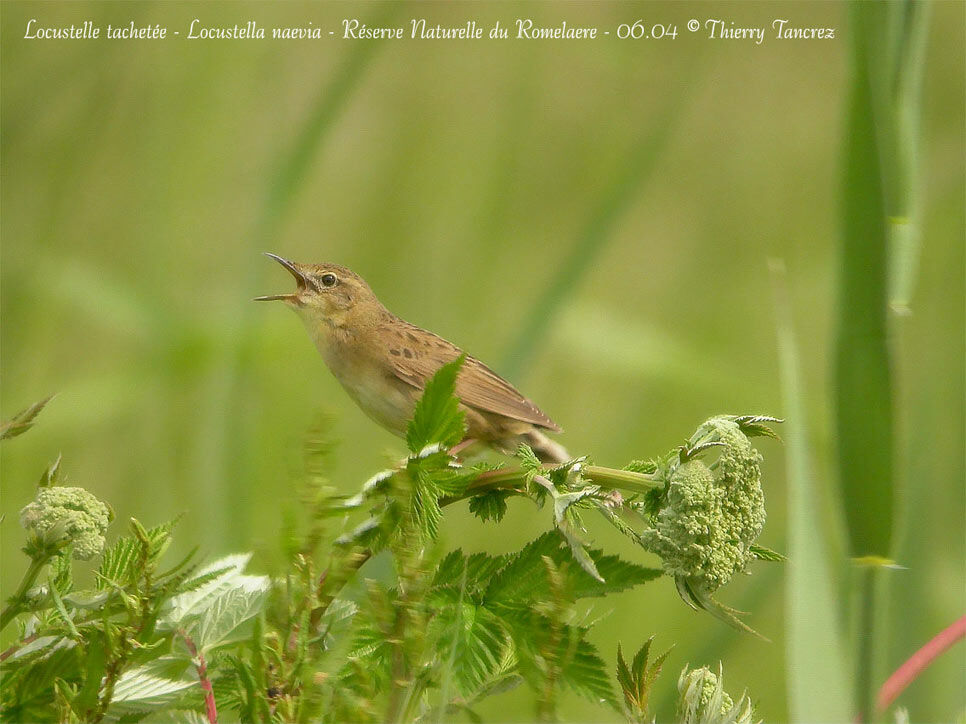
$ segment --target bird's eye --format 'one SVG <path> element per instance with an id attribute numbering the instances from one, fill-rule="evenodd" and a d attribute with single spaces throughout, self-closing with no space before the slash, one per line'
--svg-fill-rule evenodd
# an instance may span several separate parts
<path id="1" fill-rule="evenodd" d="M 333 287 L 337 283 L 338 279 L 333 273 L 327 273 L 322 275 L 320 279 L 321 283 L 324 287 Z"/>

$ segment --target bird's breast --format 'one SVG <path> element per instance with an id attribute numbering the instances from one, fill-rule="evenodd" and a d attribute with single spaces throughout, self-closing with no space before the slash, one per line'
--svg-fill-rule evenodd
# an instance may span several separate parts
<path id="1" fill-rule="evenodd" d="M 324 323 L 309 331 L 323 359 L 330 370 L 346 391 L 367 416 L 394 434 L 404 436 L 418 396 L 418 391 L 395 376 L 390 370 L 385 353 L 380 353 L 373 340 L 361 339 L 337 328 L 328 328 Z"/>

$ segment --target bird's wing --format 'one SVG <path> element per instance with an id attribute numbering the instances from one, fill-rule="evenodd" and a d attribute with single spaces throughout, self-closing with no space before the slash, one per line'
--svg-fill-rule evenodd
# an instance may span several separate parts
<path id="1" fill-rule="evenodd" d="M 510 384 L 477 359 L 467 356 L 456 382 L 456 394 L 465 405 L 475 408 L 536 425 L 555 432 L 562 431 L 558 425 Z M 395 319 L 393 324 L 384 327 L 382 337 L 388 342 L 390 363 L 394 374 L 400 379 L 418 389 L 424 389 L 427 381 L 444 364 L 458 357 L 463 352 L 451 343 L 431 333 Z"/>

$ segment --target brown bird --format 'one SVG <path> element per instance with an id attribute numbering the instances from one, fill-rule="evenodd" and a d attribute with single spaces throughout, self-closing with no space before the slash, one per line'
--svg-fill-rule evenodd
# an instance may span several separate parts
<path id="1" fill-rule="evenodd" d="M 403 436 L 426 383 L 441 366 L 463 354 L 460 348 L 440 337 L 403 320 L 389 312 L 362 278 L 347 268 L 333 264 L 298 264 L 269 252 L 269 256 L 286 268 L 296 280 L 297 290 L 291 294 L 261 296 L 256 301 L 282 300 L 298 313 L 329 369 L 367 416 L 395 434 Z M 561 462 L 570 458 L 563 447 L 546 436 L 543 431 L 561 432 L 560 427 L 513 386 L 475 358 L 467 355 L 456 382 L 456 392 L 467 420 L 467 441 L 479 441 L 505 453 L 514 452 L 520 443 L 527 443 L 544 462 Z"/>

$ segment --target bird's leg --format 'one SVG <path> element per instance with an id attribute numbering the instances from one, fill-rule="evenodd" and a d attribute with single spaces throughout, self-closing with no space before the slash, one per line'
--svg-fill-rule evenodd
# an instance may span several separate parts
<path id="1" fill-rule="evenodd" d="M 449 454 L 455 458 L 458 458 L 460 452 L 468 448 L 477 442 L 476 438 L 467 437 L 449 449 Z"/>

